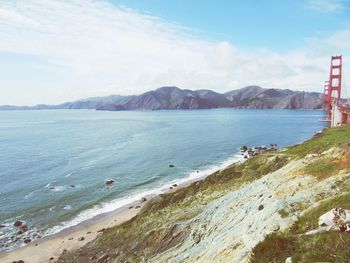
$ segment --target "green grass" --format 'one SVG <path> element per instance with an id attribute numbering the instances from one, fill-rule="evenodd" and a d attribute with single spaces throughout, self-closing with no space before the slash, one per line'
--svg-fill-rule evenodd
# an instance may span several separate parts
<path id="1" fill-rule="evenodd" d="M 350 146 L 350 125 L 345 125 L 340 127 L 329 129 L 325 129 L 322 134 L 317 135 L 313 138 L 301 144 L 291 147 L 287 149 L 286 154 L 300 158 L 304 157 L 309 154 L 319 154 L 333 147 L 346 146 Z"/>
<path id="2" fill-rule="evenodd" d="M 339 167 L 337 163 L 333 160 L 326 158 L 327 159 L 322 159 L 307 165 L 305 168 L 305 172 L 310 175 L 312 175 L 320 179 L 322 179 L 333 175 L 337 172 L 339 171 Z"/>
<path id="3" fill-rule="evenodd" d="M 350 191 L 327 200 L 321 202 L 319 206 L 311 210 L 299 218 L 297 222 L 286 232 L 273 233 L 267 237 L 253 249 L 253 255 L 251 259 L 251 263 L 274 262 L 284 262 L 287 257 L 292 256 L 293 262 L 350 262 L 350 251 L 349 247 L 350 241 L 350 234 L 346 233 L 331 232 L 327 232 L 306 236 L 302 234 L 310 230 L 318 228 L 318 218 L 323 214 L 335 207 L 341 207 L 346 209 L 350 209 Z"/>

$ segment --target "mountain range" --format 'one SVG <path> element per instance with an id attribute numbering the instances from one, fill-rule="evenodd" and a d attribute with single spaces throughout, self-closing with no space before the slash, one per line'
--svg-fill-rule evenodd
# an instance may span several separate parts
<path id="1" fill-rule="evenodd" d="M 318 109 L 322 107 L 323 99 L 323 94 L 315 92 L 306 92 L 294 91 L 287 89 L 267 89 L 257 86 L 248 86 L 244 88 L 224 93 L 219 93 L 209 90 L 195 90 L 181 89 L 176 87 L 166 86 L 138 95 L 125 96 L 115 95 L 104 97 L 96 97 L 55 105 L 40 104 L 35 106 L 16 106 L 6 105 L 0 106 L 0 110 L 28 110 L 51 109 L 90 109 L 115 111 L 126 110 L 155 110 L 178 109 L 192 109 L 229 108 L 241 108 L 270 109 L 274 108 L 281 109 Z"/>

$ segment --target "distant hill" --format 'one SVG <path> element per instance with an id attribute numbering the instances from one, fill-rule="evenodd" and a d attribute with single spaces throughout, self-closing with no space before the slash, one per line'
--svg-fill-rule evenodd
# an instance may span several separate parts
<path id="1" fill-rule="evenodd" d="M 318 109 L 322 107 L 323 99 L 323 94 L 315 92 L 304 92 L 294 91 L 287 89 L 267 89 L 257 86 L 249 86 L 244 88 L 228 92 L 223 94 L 208 90 L 196 90 L 180 89 L 176 87 L 164 87 L 138 95 L 128 96 L 113 95 L 106 97 L 96 97 L 55 105 L 17 106 L 6 105 L 0 106 L 0 110 L 27 110 L 50 109 L 90 109 L 115 111 L 126 110 L 155 110 L 178 109 L 200 109 L 221 108 L 225 107 L 234 108 L 243 108 L 270 109 L 274 108 L 283 109 Z"/>
<path id="2" fill-rule="evenodd" d="M 194 91 L 188 90 L 183 90 L 176 87 L 163 87 L 153 91 L 150 91 L 134 97 L 125 103 L 108 104 L 97 107 L 97 110 L 149 110 L 172 109 L 202 109 L 228 107 L 233 108 L 246 108 L 269 109 L 273 108 L 286 109 L 318 109 L 322 107 L 323 97 L 322 93 L 292 91 L 287 89 L 283 90 L 279 89 L 264 89 L 258 86 L 249 86 L 241 89 L 232 91 L 222 94 L 207 90 L 198 90 Z"/>

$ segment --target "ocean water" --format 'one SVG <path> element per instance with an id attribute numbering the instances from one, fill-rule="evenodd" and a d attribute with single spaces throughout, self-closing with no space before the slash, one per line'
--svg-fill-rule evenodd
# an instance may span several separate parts
<path id="1" fill-rule="evenodd" d="M 321 120 L 324 112 L 315 110 L 266 110 L 215 109 L 209 110 L 148 111 L 114 112 L 87 110 L 15 111 L 0 111 L 0 223 L 6 227 L 0 227 L 0 252 L 23 244 L 24 239 L 52 234 L 100 214 L 114 210 L 146 195 L 160 193 L 168 189 L 170 185 L 208 174 L 231 163 L 240 158 L 239 149 L 241 145 L 257 146 L 275 143 L 280 147 L 296 144 L 311 137 L 314 133 L 323 129 L 325 124 Z M 30 229 L 22 235 L 14 235 L 19 230 L 12 226 L 16 220 L 24 221 Z M 104 185 L 107 179 L 116 180 L 112 186 Z M 169 164 L 174 164 L 175 168 L 170 168 Z"/>

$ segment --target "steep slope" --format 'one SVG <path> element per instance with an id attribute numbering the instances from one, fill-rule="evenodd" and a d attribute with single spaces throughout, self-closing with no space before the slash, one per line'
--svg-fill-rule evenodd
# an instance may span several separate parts
<path id="1" fill-rule="evenodd" d="M 226 98 L 233 102 L 236 101 L 240 101 L 248 98 L 253 97 L 260 93 L 264 90 L 262 87 L 258 86 L 248 86 L 241 89 L 230 91 L 224 94 Z"/>
<path id="2" fill-rule="evenodd" d="M 259 87 L 255 86 L 251 86 L 243 89 L 237 92 L 232 92 L 226 95 L 228 97 L 232 100 L 230 106 L 236 108 L 255 108 L 268 109 L 272 108 L 289 109 L 318 109 L 322 107 L 322 101 L 323 99 L 322 94 L 318 93 L 297 92 L 289 90 L 271 89 L 263 89 Z"/>
<path id="3" fill-rule="evenodd" d="M 269 250 L 263 249 L 254 251 L 264 253 L 255 255 L 250 252 L 270 233 L 283 233 L 310 207 L 325 199 L 349 192 L 350 186 L 350 153 L 349 149 L 350 125 L 340 128 L 328 129 L 307 142 L 278 152 L 264 154 L 249 159 L 245 162 L 233 165 L 185 188 L 163 195 L 149 202 L 139 215 L 124 224 L 108 229 L 95 240 L 78 251 L 69 251 L 61 255 L 58 262 L 96 262 L 105 256 L 116 262 L 279 262 L 284 262 L 286 253 L 280 253 L 283 257 L 259 257 L 269 255 Z M 290 248 L 285 246 L 276 239 L 277 244 L 269 243 L 276 253 Z M 316 255 L 322 247 L 322 235 L 313 240 L 318 242 L 313 251 Z M 339 262 L 348 262 L 347 258 L 337 258 Z M 337 253 L 337 247 L 332 246 L 334 253 Z M 325 261 L 321 257 L 316 261 Z"/>

